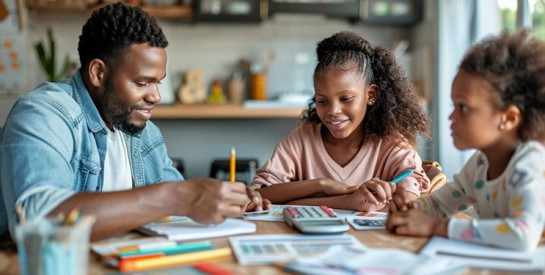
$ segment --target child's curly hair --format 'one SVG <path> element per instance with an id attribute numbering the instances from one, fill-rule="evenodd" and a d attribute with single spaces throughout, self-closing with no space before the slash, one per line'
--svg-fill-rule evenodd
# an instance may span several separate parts
<path id="1" fill-rule="evenodd" d="M 490 37 L 475 45 L 467 52 L 460 65 L 460 69 L 468 73 L 479 75 L 483 77 L 494 87 L 496 92 L 493 97 L 494 104 L 501 110 L 505 110 L 510 106 L 516 106 L 520 111 L 523 119 L 517 134 L 522 141 L 535 140 L 544 141 L 545 137 L 545 43 L 531 36 L 529 30 L 524 29 L 513 33 L 504 30 L 498 37 Z"/>
<path id="2" fill-rule="evenodd" d="M 365 80 L 366 85 L 376 84 L 377 88 L 376 103 L 369 106 L 362 125 L 365 129 L 366 137 L 389 140 L 398 143 L 407 143 L 416 147 L 416 139 L 418 132 L 429 138 L 430 121 L 415 92 L 414 88 L 408 80 L 390 52 L 381 46 L 373 47 L 364 39 L 355 33 L 346 31 L 337 33 L 319 42 L 316 50 L 318 62 L 314 74 L 314 78 L 322 74 L 337 70 L 351 71 L 356 70 Z M 303 114 L 302 120 L 307 123 L 322 123 L 316 112 L 314 97 L 306 110 Z"/>

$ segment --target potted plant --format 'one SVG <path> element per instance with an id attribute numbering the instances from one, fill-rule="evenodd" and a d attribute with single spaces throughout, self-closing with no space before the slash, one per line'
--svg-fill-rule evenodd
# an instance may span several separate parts
<path id="1" fill-rule="evenodd" d="M 67 53 L 65 57 L 62 66 L 58 72 L 56 66 L 56 42 L 54 38 L 52 29 L 49 27 L 47 30 L 47 35 L 49 47 L 48 54 L 46 52 L 43 41 L 40 41 L 35 44 L 34 47 L 42 69 L 47 76 L 47 80 L 52 82 L 56 82 L 61 80 L 66 74 L 68 70 L 69 66 L 69 57 Z"/>

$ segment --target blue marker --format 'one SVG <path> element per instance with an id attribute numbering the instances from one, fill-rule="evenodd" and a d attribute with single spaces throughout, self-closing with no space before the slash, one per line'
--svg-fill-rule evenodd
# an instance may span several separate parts
<path id="1" fill-rule="evenodd" d="M 392 183 L 397 184 L 397 183 L 413 173 L 413 170 L 406 170 L 396 177 L 391 181 Z"/>

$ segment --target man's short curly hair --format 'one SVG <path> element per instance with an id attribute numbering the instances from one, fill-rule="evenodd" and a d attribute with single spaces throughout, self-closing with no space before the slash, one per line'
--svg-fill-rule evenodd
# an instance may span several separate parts
<path id="1" fill-rule="evenodd" d="M 545 42 L 532 37 L 529 30 L 524 29 L 516 32 L 504 31 L 498 36 L 488 38 L 470 48 L 460 64 L 460 69 L 468 73 L 481 76 L 490 83 L 496 92 L 493 96 L 494 103 L 500 110 L 505 110 L 510 106 L 515 106 L 520 110 L 523 120 L 517 134 L 522 141 L 533 140 L 545 140 Z"/>
<path id="2" fill-rule="evenodd" d="M 362 126 L 365 130 L 366 138 L 383 139 L 398 143 L 404 143 L 416 146 L 418 133 L 428 137 L 430 121 L 412 85 L 407 78 L 391 53 L 383 47 L 372 47 L 369 42 L 356 33 L 344 31 L 335 34 L 319 42 L 316 50 L 318 62 L 314 73 L 315 77 L 334 71 L 355 71 L 364 79 L 366 85 L 375 84 L 377 88 L 377 99 L 375 104 L 368 107 Z M 303 114 L 303 121 L 309 123 L 321 123 L 316 111 L 314 97 L 307 110 Z"/>
<path id="3" fill-rule="evenodd" d="M 94 11 L 83 27 L 82 32 L 79 38 L 78 50 L 82 67 L 87 67 L 91 60 L 97 58 L 102 60 L 108 65 L 115 67 L 117 59 L 125 53 L 130 45 L 146 43 L 153 47 L 166 48 L 168 44 L 167 40 L 161 29 L 154 18 L 138 7 L 132 6 L 118 2 Z"/>

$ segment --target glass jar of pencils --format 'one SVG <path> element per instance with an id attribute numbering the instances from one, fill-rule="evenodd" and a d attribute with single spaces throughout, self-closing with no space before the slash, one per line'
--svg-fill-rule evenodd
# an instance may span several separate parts
<path id="1" fill-rule="evenodd" d="M 79 215 L 74 218 L 68 216 L 64 219 L 54 218 L 42 218 L 20 223 L 15 226 L 15 239 L 19 256 L 20 274 L 27 275 L 61 275 L 84 274 L 88 274 L 89 241 L 92 226 L 95 220 L 94 217 Z"/>

